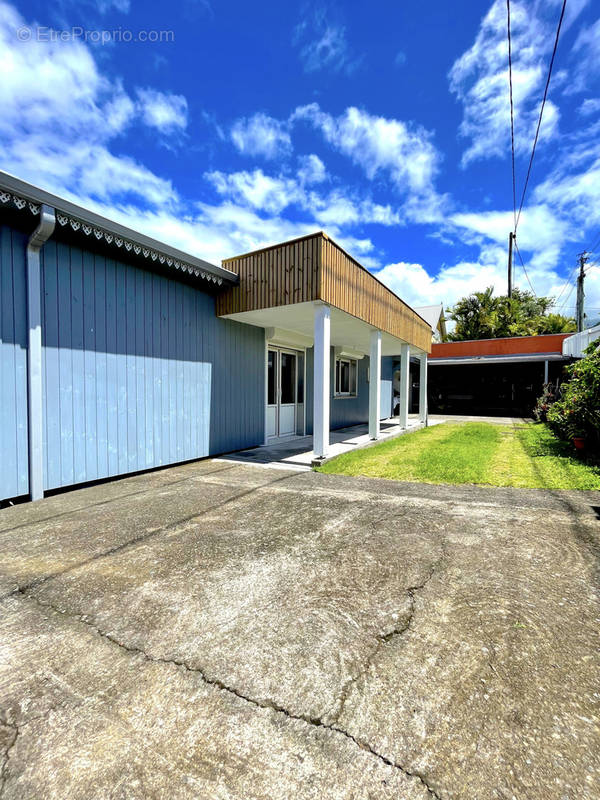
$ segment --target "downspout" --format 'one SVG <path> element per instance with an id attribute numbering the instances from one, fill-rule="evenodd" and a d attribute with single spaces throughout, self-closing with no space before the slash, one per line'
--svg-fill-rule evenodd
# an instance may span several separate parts
<path id="1" fill-rule="evenodd" d="M 43 498 L 44 486 L 43 410 L 42 367 L 41 291 L 40 249 L 53 233 L 55 226 L 55 210 L 47 205 L 42 205 L 40 209 L 40 223 L 29 239 L 26 252 L 27 278 L 28 355 L 27 362 L 28 412 L 29 491 L 32 502 Z"/>

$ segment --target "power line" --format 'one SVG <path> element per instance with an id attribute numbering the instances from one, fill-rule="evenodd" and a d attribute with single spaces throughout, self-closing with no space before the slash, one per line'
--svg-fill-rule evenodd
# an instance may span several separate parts
<path id="1" fill-rule="evenodd" d="M 520 262 L 530 287 L 534 295 L 534 296 L 538 297 L 537 296 L 530 279 L 525 266 L 524 262 L 517 244 L 516 237 L 513 240 Z"/>
<path id="2" fill-rule="evenodd" d="M 567 0 L 563 0 L 561 12 L 557 28 L 553 50 L 550 62 L 541 106 L 534 140 L 531 154 L 518 212 L 515 223 L 515 234 L 519 222 L 524 202 L 530 176 L 534 157 L 539 136 L 543 113 L 547 97 L 551 77 L 561 28 L 565 12 L 566 4 Z"/>
<path id="3" fill-rule="evenodd" d="M 555 305 L 557 305 L 560 299 L 569 285 L 572 279 L 577 268 L 576 264 L 572 269 L 560 292 L 555 301 Z"/>
<path id="4" fill-rule="evenodd" d="M 516 231 L 517 224 L 516 209 L 516 186 L 515 163 L 514 123 L 513 87 L 512 80 L 512 53 L 511 30 L 510 5 L 510 0 L 506 0 L 507 4 L 507 25 L 508 47 L 509 83 L 510 107 L 511 131 L 511 145 L 512 167 L 512 182 L 513 204 L 513 212 L 514 230 Z"/>
<path id="5" fill-rule="evenodd" d="M 592 246 L 589 248 L 588 249 L 589 252 L 594 252 L 594 251 L 598 246 L 600 243 L 600 236 L 599 236 Z"/>
<path id="6" fill-rule="evenodd" d="M 575 283 L 571 287 L 569 292 L 565 299 L 558 310 L 558 313 L 563 312 L 561 311 L 567 307 L 567 303 L 571 296 L 575 287 Z M 569 306 L 569 308 L 574 308 L 574 306 Z"/>

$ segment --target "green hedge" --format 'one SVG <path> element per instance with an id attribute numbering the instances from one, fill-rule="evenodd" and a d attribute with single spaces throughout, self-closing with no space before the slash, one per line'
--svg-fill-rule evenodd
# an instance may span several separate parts
<path id="1" fill-rule="evenodd" d="M 584 437 L 590 449 L 600 450 L 600 338 L 586 348 L 584 358 L 567 368 L 569 379 L 561 388 L 560 398 L 549 407 L 546 412 L 547 422 L 554 432 L 562 439 L 569 440 L 575 437 Z"/>

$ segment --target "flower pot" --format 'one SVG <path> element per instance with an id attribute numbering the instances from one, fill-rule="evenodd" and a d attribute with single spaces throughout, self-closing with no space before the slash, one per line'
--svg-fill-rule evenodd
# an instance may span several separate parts
<path id="1" fill-rule="evenodd" d="M 572 441 L 576 449 L 580 451 L 585 449 L 585 439 L 582 437 L 573 437 Z"/>

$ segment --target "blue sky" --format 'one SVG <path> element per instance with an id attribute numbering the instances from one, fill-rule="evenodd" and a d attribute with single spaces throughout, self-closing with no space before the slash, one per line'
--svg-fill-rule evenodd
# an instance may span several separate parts
<path id="1" fill-rule="evenodd" d="M 492 285 L 502 294 L 506 285 L 506 242 L 512 221 L 505 0 L 492 3 L 436 0 L 426 4 L 389 2 L 281 3 L 187 0 L 177 3 L 138 3 L 133 0 L 60 0 L 50 6 L 40 2 L 0 3 L 0 167 L 12 173 L 213 262 L 232 255 L 322 228 L 411 304 L 450 303 L 466 293 Z M 597 6 L 587 0 L 569 0 L 532 176 L 518 230 L 518 243 L 536 293 L 561 295 L 557 305 L 572 314 L 576 293 L 562 290 L 580 251 L 600 238 L 600 23 Z M 522 187 L 561 4 L 560 0 L 512 2 L 518 196 Z M 590 319 L 600 318 L 600 267 L 589 269 L 586 296 Z M 516 267 L 516 285 L 529 288 L 522 268 Z M 164 41 L 135 41 L 142 31 L 160 38 Z"/>

